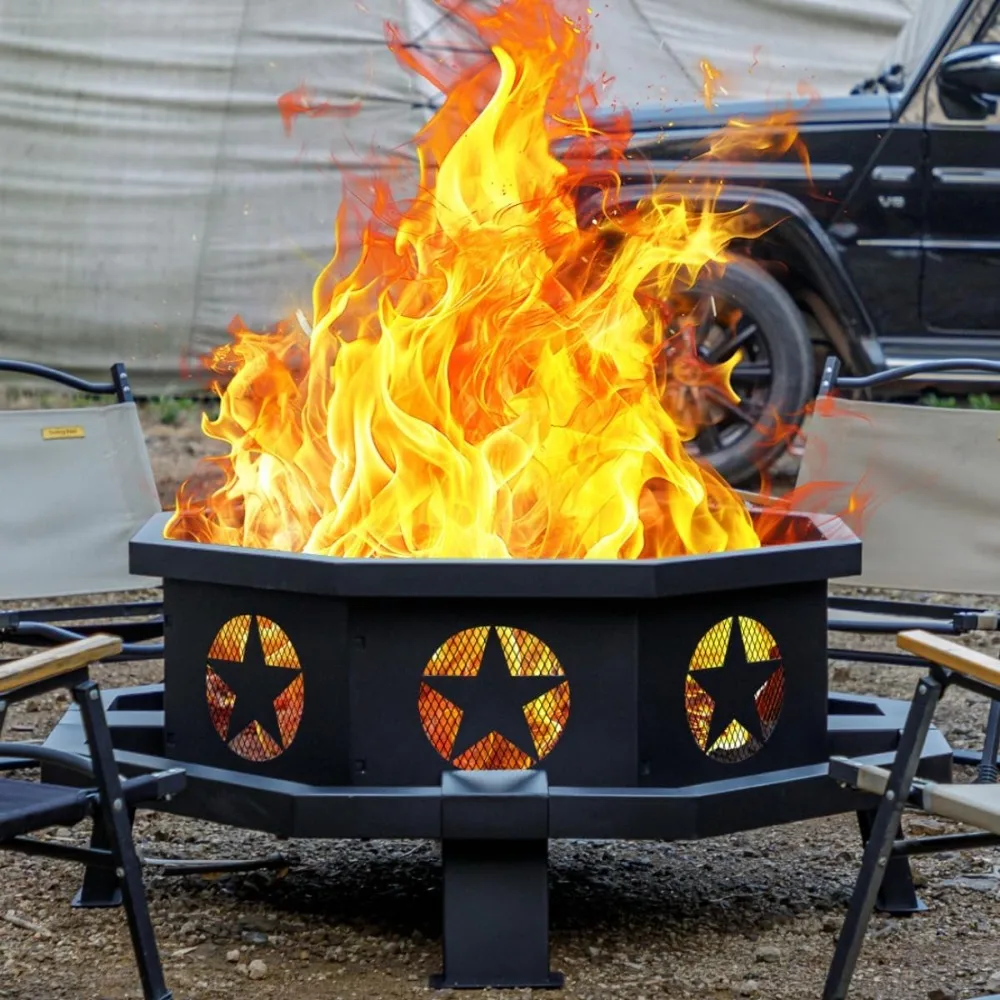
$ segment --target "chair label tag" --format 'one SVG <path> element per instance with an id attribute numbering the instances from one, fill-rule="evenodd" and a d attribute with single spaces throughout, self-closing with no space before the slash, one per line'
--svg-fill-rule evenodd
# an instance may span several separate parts
<path id="1" fill-rule="evenodd" d="M 42 438 L 47 441 L 54 440 L 78 439 L 86 437 L 84 427 L 80 426 L 56 426 L 42 428 Z"/>

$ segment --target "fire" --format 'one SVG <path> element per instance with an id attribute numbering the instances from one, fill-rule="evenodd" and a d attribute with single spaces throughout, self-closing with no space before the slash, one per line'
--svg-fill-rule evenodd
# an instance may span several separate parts
<path id="1" fill-rule="evenodd" d="M 358 114 L 361 110 L 361 101 L 355 101 L 348 104 L 335 105 L 329 102 L 315 100 L 307 87 L 304 84 L 278 98 L 278 106 L 286 135 L 291 135 L 295 119 L 300 116 L 313 117 L 348 117 Z"/>
<path id="2" fill-rule="evenodd" d="M 716 106 L 715 97 L 716 93 L 726 94 L 727 92 L 722 82 L 722 73 L 712 64 L 706 60 L 701 60 L 700 65 L 703 77 L 703 99 L 706 109 L 711 110 Z"/>
<path id="3" fill-rule="evenodd" d="M 397 203 L 385 179 L 354 187 L 340 207 L 335 256 L 316 281 L 309 323 L 288 322 L 267 334 L 236 328 L 233 342 L 215 352 L 209 365 L 226 376 L 218 420 L 202 420 L 205 433 L 229 446 L 220 466 L 226 481 L 212 493 L 182 487 L 166 538 L 349 557 L 638 559 L 751 548 L 761 544 L 744 503 L 712 470 L 692 459 L 683 446 L 698 430 L 669 400 L 664 381 L 674 373 L 663 303 L 689 287 L 705 269 L 724 267 L 732 239 L 755 235 L 748 213 L 715 211 L 718 187 L 694 188 L 688 201 L 656 194 L 626 216 L 611 215 L 616 171 L 629 137 L 626 129 L 599 131 L 587 117 L 597 99 L 582 77 L 589 45 L 585 12 L 576 0 L 507 0 L 488 13 L 449 0 L 450 13 L 466 22 L 492 52 L 491 60 L 457 68 L 450 80 L 438 59 L 423 65 L 390 28 L 389 44 L 398 59 L 444 91 L 444 104 L 415 139 L 420 174 L 412 200 Z M 593 167 L 572 167 L 552 154 L 553 144 L 566 140 L 579 152 L 569 163 L 603 157 L 609 184 L 609 212 L 599 224 L 580 225 L 573 192 L 594 180 Z M 357 259 L 349 263 L 343 249 L 360 194 L 370 201 Z M 693 362 L 694 374 L 738 401 L 728 381 L 740 353 L 720 367 Z"/>

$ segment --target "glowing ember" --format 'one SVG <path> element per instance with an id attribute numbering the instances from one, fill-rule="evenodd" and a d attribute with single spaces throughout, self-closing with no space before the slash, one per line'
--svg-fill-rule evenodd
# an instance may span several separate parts
<path id="1" fill-rule="evenodd" d="M 573 193 L 584 181 L 593 186 L 593 168 L 567 166 L 552 154 L 552 143 L 573 140 L 575 163 L 602 155 L 611 192 L 629 135 L 621 123 L 601 133 L 587 121 L 597 97 L 582 81 L 589 44 L 582 3 L 563 0 L 508 0 L 486 14 L 454 1 L 448 4 L 490 48 L 492 60 L 457 69 L 449 81 L 437 59 L 423 66 L 390 28 L 388 41 L 397 58 L 445 92 L 445 103 L 416 138 L 421 177 L 413 201 L 397 204 L 384 180 L 347 194 L 338 217 L 337 252 L 316 283 L 310 323 L 286 323 L 271 335 L 236 329 L 233 343 L 215 352 L 209 367 L 228 376 L 217 421 L 204 420 L 205 434 L 228 444 L 224 486 L 202 497 L 183 487 L 166 538 L 350 557 L 545 558 L 631 559 L 744 549 L 761 544 L 742 501 L 715 473 L 689 456 L 684 446 L 698 428 L 670 404 L 664 381 L 677 366 L 662 364 L 668 323 L 662 303 L 691 286 L 703 268 L 724 266 L 731 239 L 755 235 L 746 213 L 713 211 L 714 188 L 693 188 L 689 202 L 654 195 L 627 216 L 609 217 L 602 224 L 580 227 Z M 367 194 L 372 211 L 362 227 L 360 256 L 352 265 L 341 258 L 356 195 Z M 710 381 L 735 403 L 728 373 L 742 359 L 740 353 L 714 369 L 691 359 L 697 381 Z M 787 127 L 748 135 L 757 155 L 763 143 L 792 143 Z"/>
<path id="2" fill-rule="evenodd" d="M 286 135 L 291 135 L 295 119 L 300 116 L 313 117 L 348 117 L 358 114 L 362 108 L 359 100 L 349 104 L 335 105 L 325 101 L 321 102 L 315 100 L 304 84 L 294 90 L 282 95 L 277 101 Z"/>

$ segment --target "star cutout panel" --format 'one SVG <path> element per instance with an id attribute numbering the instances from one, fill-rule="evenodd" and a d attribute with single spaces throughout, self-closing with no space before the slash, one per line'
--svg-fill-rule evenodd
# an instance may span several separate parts
<path id="1" fill-rule="evenodd" d="M 741 616 L 726 619 L 713 626 L 698 643 L 691 660 L 685 686 L 685 697 L 688 722 L 695 740 L 701 750 L 714 759 L 724 763 L 740 763 L 759 752 L 775 730 L 784 700 L 784 668 L 780 651 L 773 636 L 760 621 Z"/>
<path id="2" fill-rule="evenodd" d="M 287 634 L 276 623 L 262 616 L 241 615 L 227 621 L 220 629 L 209 650 L 206 672 L 206 694 L 212 723 L 218 734 L 239 757 L 259 763 L 273 759 L 285 751 L 295 739 L 304 709 L 304 683 L 298 656 Z"/>
<path id="3" fill-rule="evenodd" d="M 569 684 L 558 658 L 541 639 L 523 630 L 505 626 L 480 626 L 451 635 L 433 654 L 425 670 L 418 697 L 418 711 L 426 735 L 439 754 L 459 769 L 492 770 L 527 769 L 542 759 L 556 746 L 568 722 L 570 707 Z"/>

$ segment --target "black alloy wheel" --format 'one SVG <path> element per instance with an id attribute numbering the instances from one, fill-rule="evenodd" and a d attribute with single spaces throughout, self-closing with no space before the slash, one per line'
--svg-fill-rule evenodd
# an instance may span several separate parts
<path id="1" fill-rule="evenodd" d="M 693 436 L 687 447 L 691 453 L 707 461 L 735 487 L 754 483 L 788 447 L 813 392 L 813 354 L 805 318 L 786 290 L 765 270 L 750 260 L 739 259 L 726 265 L 725 269 L 702 277 L 690 291 L 678 296 L 664 307 L 667 337 L 664 349 L 664 405 Z M 740 402 L 732 401 L 712 374 L 716 367 L 732 359 L 741 352 L 729 380 Z"/>

